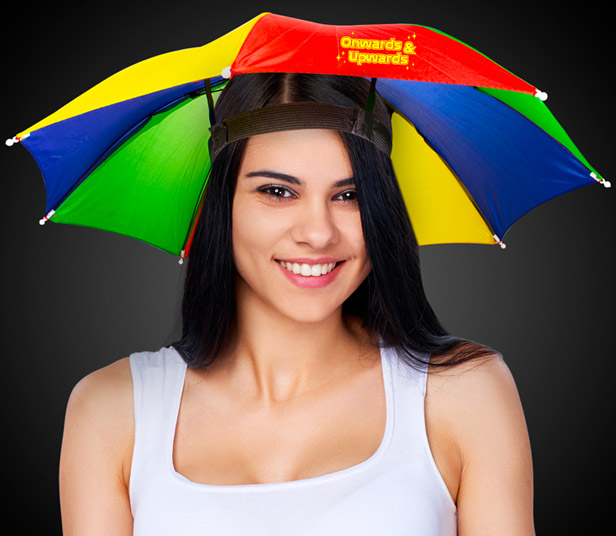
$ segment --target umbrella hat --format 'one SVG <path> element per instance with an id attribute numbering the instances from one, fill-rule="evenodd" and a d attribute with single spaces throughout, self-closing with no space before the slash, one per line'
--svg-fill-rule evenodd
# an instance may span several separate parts
<path id="1" fill-rule="evenodd" d="M 187 256 L 211 165 L 208 144 L 210 133 L 209 108 L 230 77 L 238 74 L 286 72 L 357 76 L 377 79 L 376 89 L 394 112 L 392 161 L 419 244 L 454 243 L 502 244 L 505 233 L 520 217 L 543 202 L 584 185 L 608 182 L 587 162 L 546 106 L 545 94 L 469 46 L 435 29 L 412 24 L 394 24 L 343 26 L 320 24 L 265 12 L 218 39 L 200 47 L 176 51 L 147 59 L 111 76 L 43 120 L 19 133 L 6 143 L 20 142 L 31 154 L 41 170 L 47 196 L 45 221 L 82 225 L 128 235 L 176 255 Z"/>

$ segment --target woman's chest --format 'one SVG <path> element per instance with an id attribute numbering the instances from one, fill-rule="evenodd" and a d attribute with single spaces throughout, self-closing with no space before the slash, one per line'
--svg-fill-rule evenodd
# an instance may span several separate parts
<path id="1" fill-rule="evenodd" d="M 176 471 L 193 482 L 208 484 L 235 485 L 299 480 L 331 473 L 359 464 L 372 456 L 377 450 L 383 439 L 387 416 L 384 389 L 380 367 L 376 367 L 355 381 L 278 403 L 261 404 L 239 395 L 234 398 L 225 393 L 217 394 L 217 389 L 209 389 L 209 396 L 205 396 L 206 385 L 202 385 L 200 392 L 185 392 L 181 403 L 173 446 L 173 463 Z"/>

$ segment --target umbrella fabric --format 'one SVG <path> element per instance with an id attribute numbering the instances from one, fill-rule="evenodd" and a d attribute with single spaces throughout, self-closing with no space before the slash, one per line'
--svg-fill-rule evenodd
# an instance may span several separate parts
<path id="1" fill-rule="evenodd" d="M 234 74 L 277 72 L 334 74 L 377 78 L 377 90 L 394 111 L 392 160 L 419 243 L 498 243 L 519 217 L 545 201 L 582 186 L 604 181 L 580 153 L 544 103 L 545 94 L 465 44 L 432 28 L 407 24 L 344 26 L 326 25 L 265 13 L 207 45 L 156 56 L 120 71 L 14 138 L 29 150 L 42 172 L 47 195 L 45 220 L 93 227 L 128 235 L 180 256 L 187 256 L 211 164 L 207 148 L 210 123 L 204 82 L 208 80 L 216 94 Z"/>

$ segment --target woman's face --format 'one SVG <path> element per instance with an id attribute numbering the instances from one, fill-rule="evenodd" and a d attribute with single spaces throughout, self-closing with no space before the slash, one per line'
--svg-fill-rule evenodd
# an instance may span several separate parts
<path id="1" fill-rule="evenodd" d="M 248 140 L 238 175 L 234 198 L 232 223 L 234 260 L 238 273 L 238 300 L 252 299 L 285 316 L 301 322 L 319 322 L 336 312 L 367 276 L 370 270 L 363 235 L 351 163 L 340 135 L 336 131 L 307 129 L 272 133 L 255 136 Z"/>

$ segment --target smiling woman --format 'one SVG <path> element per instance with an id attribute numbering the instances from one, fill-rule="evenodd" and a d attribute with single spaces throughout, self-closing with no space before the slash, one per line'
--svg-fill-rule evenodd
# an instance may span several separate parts
<path id="1" fill-rule="evenodd" d="M 500 357 L 487 347 L 450 335 L 440 324 L 426 298 L 421 280 L 416 241 L 389 158 L 390 112 L 366 80 L 317 75 L 263 74 L 236 76 L 228 83 L 215 108 L 218 124 L 231 129 L 251 110 L 277 113 L 275 120 L 210 148 L 215 157 L 189 259 L 183 303 L 183 335 L 177 343 L 158 352 L 135 354 L 85 378 L 75 389 L 69 403 L 61 467 L 62 510 L 65 534 L 167 535 L 171 534 L 340 535 L 533 535 L 530 447 L 515 384 Z M 296 116 L 306 103 L 320 103 L 321 124 Z M 332 106 L 342 107 L 341 115 L 327 116 Z M 335 125 L 353 116 L 354 124 Z"/>

